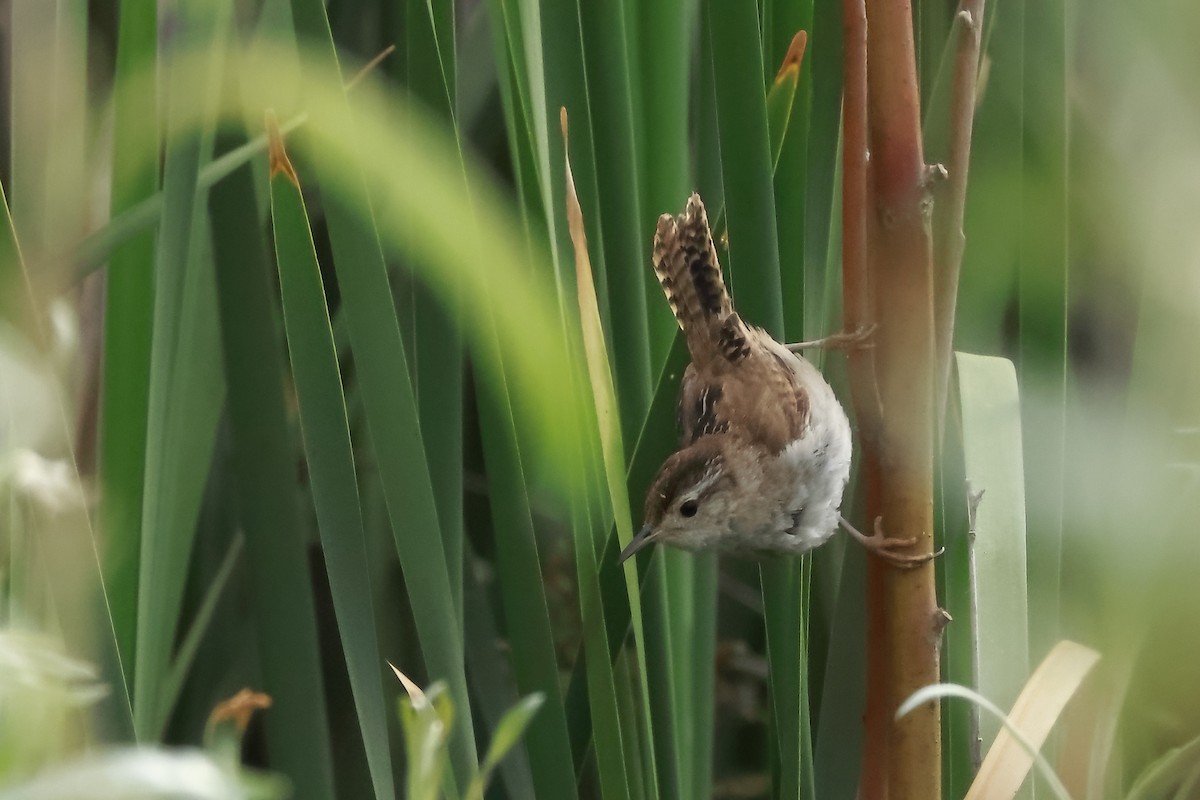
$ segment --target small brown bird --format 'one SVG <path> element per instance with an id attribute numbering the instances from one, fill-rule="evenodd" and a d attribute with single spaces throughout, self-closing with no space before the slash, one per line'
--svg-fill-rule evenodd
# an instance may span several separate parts
<path id="1" fill-rule="evenodd" d="M 915 566 L 932 557 L 898 553 L 914 541 L 885 538 L 877 518 L 875 536 L 864 536 L 839 514 L 843 492 L 848 480 L 852 453 L 851 429 L 846 415 L 828 383 L 813 365 L 759 329 L 746 325 L 734 309 L 723 280 L 704 205 L 697 194 L 692 194 L 682 216 L 661 215 L 657 223 L 652 262 L 693 359 L 683 375 L 678 410 L 682 447 L 664 462 L 647 493 L 643 527 L 619 556 L 622 561 L 656 541 L 691 550 L 712 548 L 755 555 L 807 552 L 828 540 L 840 525 L 872 551 L 900 566 Z M 861 341 L 862 335 L 850 334 L 795 346 L 846 345 Z"/>

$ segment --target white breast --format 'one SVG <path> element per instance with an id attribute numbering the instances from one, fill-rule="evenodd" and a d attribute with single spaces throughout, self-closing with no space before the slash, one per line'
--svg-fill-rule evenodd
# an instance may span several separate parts
<path id="1" fill-rule="evenodd" d="M 781 455 L 781 482 L 790 484 L 790 501 L 785 499 L 785 507 L 800 510 L 796 517 L 799 524 L 790 530 L 781 530 L 776 541 L 776 548 L 796 552 L 805 552 L 825 542 L 837 529 L 843 492 L 848 481 L 852 452 L 852 437 L 848 418 L 829 385 L 817 369 L 779 344 L 770 342 L 782 355 L 809 392 L 809 424 L 803 436 L 788 446 Z"/>

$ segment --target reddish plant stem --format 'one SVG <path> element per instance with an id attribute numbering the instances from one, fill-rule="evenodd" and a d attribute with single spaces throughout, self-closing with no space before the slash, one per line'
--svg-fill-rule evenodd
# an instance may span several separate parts
<path id="1" fill-rule="evenodd" d="M 930 200 L 923 154 L 910 3 L 906 0 L 866 0 L 868 116 L 872 202 L 867 225 L 868 271 L 879 327 L 875 337 L 875 378 L 884 415 L 872 456 L 879 467 L 879 489 L 869 513 L 882 515 L 888 536 L 915 539 L 915 552 L 931 553 L 933 542 L 934 339 L 932 250 L 929 225 Z M 887 663 L 868 666 L 868 674 L 884 677 L 883 700 L 889 721 L 886 734 L 887 799 L 892 800 L 928 800 L 939 796 L 941 788 L 940 723 L 938 704 L 929 702 L 896 722 L 890 720 L 898 703 L 919 688 L 938 682 L 938 623 L 933 562 L 912 570 L 872 568 L 872 603 L 882 604 L 887 613 L 883 642 L 869 642 L 868 660 Z"/>
<path id="2" fill-rule="evenodd" d="M 842 187 L 843 309 L 845 330 L 854 330 L 876 323 L 868 276 L 867 234 L 869 185 L 867 139 L 867 22 L 864 0 L 843 0 L 844 45 L 843 52 L 843 170 Z M 867 637 L 871 650 L 866 672 L 863 757 L 860 784 L 860 798 L 886 798 L 888 730 L 890 726 L 889 704 L 886 691 L 889 660 L 886 655 L 887 623 L 884 565 L 874 558 L 868 560 L 867 605 Z M 882 414 L 875 377 L 874 349 L 859 349 L 848 352 L 849 376 L 861 450 L 860 480 L 865 484 L 868 510 L 880 508 L 880 466 L 877 456 Z"/>
<path id="3" fill-rule="evenodd" d="M 956 47 L 949 125 L 947 167 L 948 179 L 940 189 L 934 209 L 935 330 L 938 377 L 936 402 L 939 437 L 942 430 L 948 387 L 958 286 L 965 244 L 963 224 L 978 78 L 985 0 L 960 0 L 956 19 L 959 38 Z"/>

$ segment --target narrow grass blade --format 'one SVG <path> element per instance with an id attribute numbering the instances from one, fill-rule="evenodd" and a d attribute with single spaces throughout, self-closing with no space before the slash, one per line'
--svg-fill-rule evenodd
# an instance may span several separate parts
<path id="1" fill-rule="evenodd" d="M 783 334 L 788 340 L 797 341 L 806 338 L 804 325 L 806 292 L 804 250 L 807 232 L 804 222 L 807 199 L 807 166 L 811 95 L 811 68 L 801 63 L 809 40 L 806 32 L 812 25 L 811 3 L 778 3 L 770 4 L 773 30 L 784 26 L 793 33 L 767 94 L 768 129 L 770 137 L 774 182 L 775 209 L 779 242 L 780 274 L 784 325 Z M 768 39 L 765 43 L 764 54 L 769 62 L 776 59 Z M 778 41 L 781 31 L 776 30 L 773 37 Z"/>
<path id="2" fill-rule="evenodd" d="M 515 170 L 519 177 L 517 184 L 526 217 L 534 216 L 544 220 L 545 198 L 542 193 L 541 174 L 546 166 L 539 159 L 539 139 L 534 126 L 532 93 L 536 75 L 528 69 L 523 19 L 527 4 L 515 6 L 502 0 L 488 0 L 487 4 L 502 98 L 509 135 L 509 143 Z M 535 81 L 540 91 L 540 81 Z"/>
<path id="3" fill-rule="evenodd" d="M 807 33 L 801 29 L 794 37 L 784 58 L 783 62 L 768 91 L 766 101 L 771 160 L 772 165 L 778 164 L 793 114 L 800 74 L 801 63 L 807 43 Z M 789 191 L 795 191 L 794 187 L 787 187 Z"/>
<path id="4" fill-rule="evenodd" d="M 313 494 L 337 620 L 376 796 L 380 798 L 392 797 L 395 791 L 389 750 L 386 714 L 389 706 L 382 693 L 380 656 L 372 606 L 359 494 L 339 371 L 322 283 L 300 186 L 280 140 L 276 138 L 271 147 L 271 209 L 287 337 Z"/>
<path id="5" fill-rule="evenodd" d="M 313 594 L 299 508 L 300 490 L 296 477 L 295 452 L 284 392 L 285 351 L 263 228 L 259 224 L 255 182 L 247 165 L 213 188 L 209 205 L 214 234 L 213 238 L 233 455 L 232 464 L 238 520 L 246 538 L 246 558 L 262 679 L 262 689 L 274 699 L 274 707 L 263 719 L 271 765 L 314 798 L 333 798 L 333 767 Z"/>
<path id="6" fill-rule="evenodd" d="M 468 548 L 468 563 L 464 573 L 464 630 L 468 675 L 481 718 L 489 730 L 496 731 L 505 714 L 517 701 L 518 695 L 512 662 L 522 656 L 512 646 L 514 640 L 502 638 L 498 625 L 499 610 L 495 606 L 478 555 Z M 499 772 L 509 797 L 536 797 L 540 794 L 535 790 L 530 753 L 536 753 L 539 761 L 548 757 L 528 740 L 528 728 L 517 749 L 499 763 Z M 571 797 L 574 789 L 574 770 L 563 767 L 570 762 L 553 761 L 553 771 L 559 776 L 559 785 L 566 788 L 564 798 Z M 557 693 L 557 684 L 550 684 L 555 691 L 553 699 L 561 723 L 561 701 Z M 547 697 L 540 693 L 533 694 L 541 699 L 544 706 Z M 530 722 L 531 727 L 540 716 L 540 712 Z M 558 742 L 564 742 L 565 736 L 558 736 Z M 502 584 L 504 577 L 499 577 L 496 582 Z"/>
<path id="7" fill-rule="evenodd" d="M 628 497 L 622 477 L 624 463 L 617 405 L 595 294 L 583 217 L 576 192 L 569 156 L 564 159 L 567 221 L 574 249 L 579 313 L 589 381 L 593 396 L 609 506 L 623 543 L 632 539 Z M 607 795 L 623 786 L 628 793 L 630 786 L 620 748 L 620 717 L 617 713 L 611 663 L 608 658 L 591 658 L 588 665 L 594 724 L 609 736 L 594 739 L 601 781 Z M 581 541 L 577 527 L 576 559 L 581 581 L 580 593 L 586 648 L 593 653 L 608 653 L 608 637 L 604 619 L 595 542 Z M 641 629 L 640 598 L 637 582 L 630 580 L 627 585 L 639 662 L 639 671 L 644 681 L 646 673 L 644 639 Z M 568 113 L 563 107 L 560 120 L 565 153 L 568 149 Z M 625 572 L 631 578 L 636 567 L 628 563 Z"/>
<path id="8" fill-rule="evenodd" d="M 543 700 L 541 695 L 535 694 L 524 698 L 504 715 L 495 728 L 478 776 L 472 782 L 466 796 L 467 800 L 482 800 L 485 788 L 493 772 L 509 752 L 516 746 L 540 708 Z"/>
<path id="9" fill-rule="evenodd" d="M 693 591 L 694 607 L 693 628 L 691 632 L 691 698 L 681 697 L 680 702 L 689 705 L 691 720 L 691 796 L 707 798 L 713 796 L 714 766 L 714 753 L 717 645 L 718 558 L 715 553 L 694 555 Z"/>
<path id="10" fill-rule="evenodd" d="M 518 691 L 522 693 L 540 692 L 546 701 L 541 713 L 533 720 L 526 738 L 533 781 L 538 795 L 568 799 L 576 796 L 575 772 L 580 762 L 571 752 L 559 684 L 558 667 L 528 494 L 515 419 L 506 380 L 501 377 L 479 387 L 480 424 L 496 548 L 497 583 L 507 623 L 508 639 Z M 493 335 L 481 357 L 503 366 L 503 356 Z"/>
<path id="11" fill-rule="evenodd" d="M 699 20 L 698 73 L 694 117 L 696 154 L 693 164 L 695 190 L 706 200 L 706 205 L 724 206 L 724 197 L 722 178 L 722 165 L 719 130 L 716 80 L 714 69 L 712 26 L 711 16 L 705 3 L 699 2 Z M 668 208 L 678 204 L 677 199 Z"/>
<path id="12" fill-rule="evenodd" d="M 243 552 L 244 540 L 242 536 L 236 535 L 206 592 L 180 643 L 169 673 L 163 685 L 164 698 L 159 702 L 162 708 L 173 708 L 178 698 L 195 660 L 196 654 L 214 618 L 214 614 L 239 563 Z M 165 730 L 158 732 L 157 738 L 164 738 Z"/>
<path id="13" fill-rule="evenodd" d="M 465 788 L 477 763 L 471 709 L 467 692 L 461 632 L 457 619 L 413 388 L 391 293 L 363 164 L 357 165 L 350 174 L 334 174 L 327 161 L 318 158 L 315 171 L 323 189 L 343 188 L 325 195 L 325 209 L 333 253 L 370 434 L 382 481 L 393 532 L 429 674 L 446 682 L 456 711 L 456 723 L 450 734 L 450 757 L 456 787 Z M 305 81 L 311 83 L 314 75 L 335 76 L 341 73 L 324 6 L 317 0 L 293 0 L 292 8 L 298 34 L 320 44 L 305 65 Z M 368 115 L 355 118 L 343 93 L 326 99 L 333 107 L 329 109 L 343 125 L 352 119 L 363 125 Z M 343 132 L 348 139 L 357 139 L 357 130 Z M 417 228 L 421 220 L 405 220 L 404 224 Z M 432 287 L 446 291 L 446 285 L 430 281 Z M 462 188 L 461 179 L 451 189 Z"/>
<path id="14" fill-rule="evenodd" d="M 645 281 L 649 320 L 651 378 L 655 377 L 672 344 L 675 324 L 668 307 L 658 299 L 659 288 L 652 270 L 645 267 L 657 214 L 675 210 L 694 186 L 689 153 L 689 109 L 692 97 L 691 70 L 699 24 L 699 2 L 695 0 L 661 0 L 653 3 L 630 2 L 637 49 L 631 56 L 631 69 L 636 81 L 634 123 L 638 128 L 638 170 L 641 186 L 641 212 L 637 227 L 640 246 L 637 261 Z"/>
<path id="15" fill-rule="evenodd" d="M 635 436 L 652 396 L 647 305 L 647 280 L 646 255 L 649 238 L 644 238 L 646 217 L 640 207 L 639 161 L 633 112 L 631 56 L 632 26 L 627 17 L 634 12 L 634 4 L 623 0 L 610 4 L 580 3 L 589 109 L 587 116 L 570 107 L 577 123 L 588 118 L 598 128 L 593 132 L 600 240 L 592 239 L 602 254 L 608 295 L 608 333 L 611 338 L 610 358 L 620 403 L 620 427 L 627 440 Z"/>
<path id="16" fill-rule="evenodd" d="M 727 268 L 740 313 L 750 323 L 763 327 L 771 336 L 782 337 L 784 325 L 771 157 L 762 51 L 756 5 L 725 0 L 707 0 L 711 42 L 729 248 Z M 763 563 L 760 567 L 766 623 L 773 727 L 779 760 L 774 791 L 783 798 L 800 794 L 802 675 L 800 641 L 800 591 L 797 561 L 785 558 Z"/>
<path id="17" fill-rule="evenodd" d="M 408 282 L 412 333 L 409 344 L 420 423 L 443 541 L 452 598 L 462 628 L 462 601 L 464 530 L 462 505 L 463 485 L 463 360 L 460 309 L 456 299 L 450 303 L 440 302 L 409 273 L 399 278 Z M 405 0 L 403 34 L 405 38 L 404 58 L 405 84 L 409 92 L 425 101 L 435 114 L 446 122 L 456 141 L 461 137 L 456 122 L 454 3 L 443 0 Z"/>
<path id="18" fill-rule="evenodd" d="M 131 685 L 137 613 L 137 586 L 150 357 L 154 284 L 154 236 L 148 230 L 111 252 L 106 280 L 103 372 L 99 443 L 99 474 L 102 487 L 100 517 L 108 542 L 105 558 L 108 570 L 107 588 L 117 630 L 117 645 L 129 670 L 124 679 Z M 157 158 L 147 163 L 140 151 L 131 151 L 130 144 L 148 136 L 144 130 L 131 132 L 130 127 L 157 126 L 158 115 L 154 95 L 126 104 L 131 98 L 121 95 L 114 110 L 112 198 L 111 214 L 117 215 L 158 188 Z M 156 4 L 121 0 L 114 81 L 119 82 L 154 63 L 156 56 Z"/>
<path id="19" fill-rule="evenodd" d="M 684 629 L 688 626 L 691 608 L 683 603 L 686 598 L 674 597 L 670 594 L 672 579 L 683 580 L 691 576 L 679 563 L 667 564 L 668 552 L 649 557 L 650 564 L 644 582 L 640 584 L 643 601 L 641 619 L 646 645 L 646 672 L 645 691 L 649 704 L 657 782 L 662 796 L 668 798 L 683 797 L 691 774 L 684 771 L 691 754 L 687 742 L 688 729 L 684 727 L 687 711 L 682 694 L 688 685 L 687 674 L 691 665 L 678 659 Z M 624 667 L 627 662 L 617 662 Z"/>
<path id="20" fill-rule="evenodd" d="M 819 701 L 819 715 L 814 736 L 815 797 L 831 800 L 854 800 L 858 795 L 862 764 L 863 716 L 865 709 L 866 648 L 867 643 L 865 550 L 855 544 L 846 547 L 837 589 L 837 600 L 830 614 L 830 635 L 825 654 L 824 676 Z M 810 649 L 810 658 L 818 657 Z"/>
<path id="21" fill-rule="evenodd" d="M 725 213 L 728 226 L 729 251 L 727 268 L 739 309 L 745 319 L 779 338 L 783 332 L 783 318 L 780 294 L 778 240 L 773 195 L 773 168 L 757 12 L 756 6 L 731 0 L 706 0 L 706 8 L 711 21 L 712 58 L 716 84 L 717 116 L 721 150 Z"/>
<path id="22" fill-rule="evenodd" d="M 132 204 L 124 211 L 114 214 L 107 225 L 90 234 L 67 251 L 59 260 L 77 265 L 80 279 L 103 265 L 116 250 L 145 232 L 153 230 L 160 220 L 164 201 L 163 192 L 142 194 L 130 200 Z M 266 152 L 267 140 L 265 134 L 260 136 L 204 165 L 200 171 L 197 181 L 197 191 L 203 193 L 226 178 L 234 171 Z M 299 115 L 280 125 L 285 134 L 297 129 L 306 119 L 306 115 Z M 140 63 L 129 67 L 129 78 L 145 77 L 148 66 Z M 139 133 L 130 135 L 131 139 L 143 145 L 152 132 L 139 128 Z M 124 100 L 139 94 L 126 92 L 116 92 Z"/>
<path id="23" fill-rule="evenodd" d="M 575 182 L 589 241 L 593 243 L 592 267 L 596 282 L 601 319 L 608 324 L 611 318 L 600 206 L 594 133 L 602 121 L 594 117 L 585 68 L 581 10 L 579 4 L 532 0 L 520 5 L 527 67 L 531 71 L 526 80 L 532 99 L 531 109 L 538 146 L 536 152 L 542 179 L 543 203 L 560 282 L 560 300 L 566 308 L 574 304 L 574 273 L 571 241 L 565 214 L 565 190 L 557 174 L 565 154 L 561 137 L 555 134 L 556 110 L 566 107 L 575 119 Z"/>
<path id="24" fill-rule="evenodd" d="M 202 492 L 212 453 L 213 439 L 223 391 L 221 377 L 215 291 L 210 261 L 202 249 L 204 208 L 196 202 L 196 175 L 212 148 L 213 123 L 219 91 L 218 76 L 223 68 L 223 41 L 231 14 L 228 3 L 184 2 L 178 10 L 184 34 L 174 47 L 202 47 L 208 71 L 201 74 L 186 67 L 178 50 L 166 58 L 168 105 L 163 211 L 155 257 L 154 317 L 148 395 L 139 577 L 134 692 L 135 728 L 140 739 L 150 738 L 161 730 L 169 710 L 159 706 L 174 642 Z M 199 129 L 190 124 L 193 105 L 203 108 L 203 123 Z"/>
<path id="25" fill-rule="evenodd" d="M 808 140 L 805 158 L 804 251 L 804 338 L 824 335 L 837 324 L 828 312 L 833 300 L 841 295 L 840 233 L 841 225 L 840 205 L 841 191 L 840 166 L 842 162 L 840 146 L 843 54 L 842 9 L 837 3 L 815 2 L 813 9 L 812 27 L 798 91 L 810 97 L 808 112 Z M 786 238 L 781 232 L 781 249 Z"/>
<path id="26" fill-rule="evenodd" d="M 632 457 L 627 482 L 629 492 L 643 491 L 652 479 L 664 453 L 669 452 L 675 441 L 674 419 L 678 381 L 687 363 L 688 355 L 683 336 L 677 333 L 665 366 L 658 382 L 653 402 Z M 600 562 L 600 583 L 609 630 L 609 651 L 616 654 L 628 635 L 632 624 L 625 569 L 617 560 L 621 545 L 614 529 L 609 535 Z M 578 762 L 584 755 L 591 737 L 590 716 L 586 701 L 585 678 L 586 652 L 582 652 L 571 678 L 565 697 L 572 750 Z M 652 555 L 648 552 L 636 557 L 639 585 L 645 582 L 649 573 Z"/>

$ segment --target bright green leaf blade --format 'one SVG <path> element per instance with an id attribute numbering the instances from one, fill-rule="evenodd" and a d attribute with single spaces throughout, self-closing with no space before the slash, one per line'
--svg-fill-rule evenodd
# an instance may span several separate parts
<path id="1" fill-rule="evenodd" d="M 645 692 L 648 696 L 654 749 L 656 774 L 662 795 L 667 798 L 689 796 L 683 793 L 688 786 L 689 775 L 683 773 L 690 752 L 685 752 L 688 732 L 682 700 L 687 685 L 685 673 L 691 666 L 685 662 L 676 664 L 675 650 L 683 628 L 689 624 L 690 607 L 675 604 L 670 594 L 667 559 L 668 553 L 649 557 L 649 571 L 641 585 L 644 598 L 641 616 L 644 629 L 646 672 Z M 670 576 L 682 579 L 689 577 L 676 564 Z M 634 570 L 635 564 L 626 564 L 626 570 Z"/>
<path id="2" fill-rule="evenodd" d="M 633 2 L 628 4 L 635 18 L 633 26 L 638 50 L 631 55 L 633 74 L 640 83 L 640 96 L 636 96 L 634 123 L 639 129 L 639 175 L 642 187 L 641 217 L 638 224 L 639 257 L 636 261 L 643 273 L 648 309 L 652 378 L 670 349 L 676 327 L 668 307 L 660 299 L 656 276 L 645 265 L 653 235 L 655 218 L 658 214 L 675 211 L 693 186 L 690 167 L 689 138 L 689 109 L 691 98 L 691 70 L 698 27 L 699 3 L 695 0 L 660 0 L 656 2 Z"/>
<path id="3" fill-rule="evenodd" d="M 580 601 L 586 648 L 591 652 L 606 653 L 609 639 L 603 612 L 595 532 L 607 531 L 608 525 L 602 521 L 612 514 L 623 542 L 632 540 L 628 495 L 622 480 L 624 461 L 618 411 L 595 291 L 582 213 L 576 191 L 570 157 L 564 159 L 567 222 L 573 246 L 578 311 L 588 380 L 594 405 L 603 477 L 607 492 L 606 513 L 593 514 L 585 521 L 579 518 L 579 509 L 588 507 L 577 500 L 574 505 L 577 569 L 581 586 Z M 611 663 L 608 658 L 589 659 L 587 667 L 594 722 L 601 735 L 594 739 L 602 787 L 607 796 L 621 791 L 630 792 L 633 785 L 628 777 L 626 760 L 621 753 L 622 732 Z M 639 588 L 633 579 L 635 565 L 626 564 L 627 589 L 640 661 L 639 673 L 646 675 L 644 641 L 640 625 Z M 567 145 L 567 111 L 563 109 L 561 117 L 563 143 Z M 637 729 L 629 724 L 623 731 L 637 733 Z"/>
<path id="4" fill-rule="evenodd" d="M 627 483 L 630 494 L 645 491 L 662 459 L 674 448 L 677 438 L 674 429 L 675 401 L 678 381 L 687 362 L 687 349 L 682 335 L 677 333 L 671 350 L 658 382 L 653 403 L 632 456 Z M 614 528 L 609 534 L 601 559 L 600 582 L 609 634 L 608 647 L 614 658 L 629 634 L 631 623 L 625 569 L 616 562 L 621 546 Z M 582 652 L 571 677 L 565 696 L 572 751 L 578 764 L 585 754 L 592 734 L 585 682 L 587 652 Z M 644 584 L 649 573 L 653 551 L 645 551 L 636 557 L 639 585 Z"/>
<path id="5" fill-rule="evenodd" d="M 807 41 L 807 34 L 802 29 L 797 35 L 786 56 L 784 64 L 772 82 L 766 97 L 766 104 L 771 160 L 772 166 L 778 163 L 787 134 L 795 103 L 801 68 L 801 60 Z M 789 192 L 799 191 L 800 186 L 788 187 Z"/>
<path id="6" fill-rule="evenodd" d="M 784 333 L 778 245 L 773 189 L 773 178 L 757 10 L 754 5 L 728 0 L 708 0 L 705 7 L 709 17 L 726 212 L 729 236 L 728 271 L 741 316 L 778 338 Z M 780 766 L 774 791 L 785 798 L 800 794 L 802 670 L 801 666 L 798 561 L 784 558 L 760 565 L 766 623 L 773 723 Z"/>
<path id="7" fill-rule="evenodd" d="M 713 68 L 716 79 L 717 114 L 722 160 L 725 214 L 729 233 L 729 262 L 726 266 L 742 317 L 777 337 L 782 335 L 782 303 L 780 297 L 778 241 L 773 198 L 773 170 L 756 6 L 734 0 L 707 0 L 705 6 L 711 21 Z"/>
<path id="8" fill-rule="evenodd" d="M 803 338 L 824 336 L 835 327 L 837 320 L 825 311 L 831 305 L 840 307 L 840 231 L 840 142 L 842 95 L 842 9 L 835 3 L 816 2 L 813 8 L 811 35 L 802 67 L 800 93 L 810 97 L 807 115 L 807 149 L 803 171 L 806 196 L 804 204 L 804 294 Z M 781 229 L 781 253 L 792 252 L 785 246 L 786 234 Z"/>
<path id="9" fill-rule="evenodd" d="M 631 23 L 626 17 L 634 11 L 633 4 L 618 2 L 609 4 L 583 3 L 580 8 L 590 112 L 586 117 L 570 107 L 577 130 L 582 119 L 592 120 L 600 239 L 591 239 L 594 251 L 603 253 L 604 275 L 607 282 L 610 359 L 620 403 L 621 429 L 629 440 L 639 431 L 639 424 L 650 402 L 652 393 L 647 313 L 648 239 L 643 238 L 646 216 L 640 208 L 638 164 L 630 67 Z M 576 148 L 574 162 L 589 157 L 587 152 Z"/>

